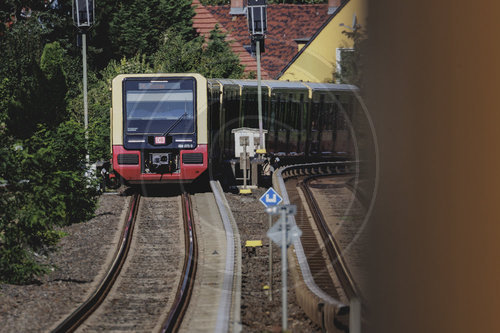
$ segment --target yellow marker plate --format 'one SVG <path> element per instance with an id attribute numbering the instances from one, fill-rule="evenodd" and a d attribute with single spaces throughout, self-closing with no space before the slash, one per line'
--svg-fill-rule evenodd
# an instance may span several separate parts
<path id="1" fill-rule="evenodd" d="M 239 192 L 241 194 L 250 194 L 252 193 L 251 189 L 240 189 Z"/>
<path id="2" fill-rule="evenodd" d="M 266 149 L 257 149 L 256 152 L 258 154 L 265 154 L 266 153 Z"/>
<path id="3" fill-rule="evenodd" d="M 245 246 L 248 247 L 261 247 L 262 245 L 262 241 L 260 240 L 248 240 L 250 241 L 246 241 Z"/>

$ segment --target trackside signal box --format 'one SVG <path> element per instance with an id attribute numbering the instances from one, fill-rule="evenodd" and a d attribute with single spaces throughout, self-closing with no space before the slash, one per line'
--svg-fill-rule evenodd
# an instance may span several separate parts
<path id="1" fill-rule="evenodd" d="M 265 149 L 265 134 L 269 131 L 265 130 L 263 131 L 264 139 L 264 147 L 260 147 L 259 134 L 259 129 L 243 127 L 244 128 L 237 128 L 230 131 L 234 134 L 235 144 L 235 153 L 234 157 L 239 159 L 244 151 L 244 145 L 247 145 L 246 150 L 249 157 L 255 157 L 255 151 L 259 149 Z"/>

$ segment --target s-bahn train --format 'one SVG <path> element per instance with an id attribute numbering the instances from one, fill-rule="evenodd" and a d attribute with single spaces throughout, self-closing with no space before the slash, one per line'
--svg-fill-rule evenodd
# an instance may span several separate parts
<path id="1" fill-rule="evenodd" d="M 258 128 L 257 80 L 207 79 L 198 74 L 125 74 L 116 76 L 112 83 L 111 138 L 112 164 L 114 175 L 123 182 L 130 184 L 153 183 L 184 183 L 194 181 L 210 168 L 221 171 L 224 163 L 235 158 L 235 143 L 233 130 L 241 127 Z M 263 127 L 267 132 L 265 143 L 267 156 L 284 158 L 325 159 L 345 159 L 353 156 L 354 146 L 349 124 L 354 110 L 358 106 L 353 93 L 357 87 L 346 85 L 263 80 L 262 85 Z"/>

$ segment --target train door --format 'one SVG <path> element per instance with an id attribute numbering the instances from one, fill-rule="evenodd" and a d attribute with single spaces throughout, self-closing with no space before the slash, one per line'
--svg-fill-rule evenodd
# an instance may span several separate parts
<path id="1" fill-rule="evenodd" d="M 277 124 L 278 128 L 277 139 L 277 151 L 281 153 L 285 153 L 288 151 L 287 144 L 287 103 L 288 105 L 287 97 L 288 97 L 286 93 L 280 93 L 278 97 L 277 104 Z"/>
<path id="2" fill-rule="evenodd" d="M 298 154 L 299 129 L 299 115 L 300 101 L 297 92 L 293 91 L 295 92 L 289 94 L 289 104 L 288 102 L 289 107 L 288 111 L 289 115 L 288 120 L 288 138 L 287 142 L 288 152 L 295 155 Z"/>
<path id="3" fill-rule="evenodd" d="M 297 150 L 300 155 L 306 152 L 306 147 L 307 129 L 305 125 L 307 122 L 307 105 L 305 97 L 305 93 L 301 92 L 299 94 L 299 100 L 298 113 L 297 118 L 298 116 L 298 122 L 297 127 L 298 131 Z"/>
<path id="4" fill-rule="evenodd" d="M 242 90 L 241 99 L 241 110 L 240 127 L 258 128 L 258 114 L 257 93 L 257 89 L 253 87 L 243 86 Z"/>
<path id="5" fill-rule="evenodd" d="M 270 151 L 278 152 L 278 124 L 277 119 L 279 100 L 279 93 L 275 90 L 273 90 L 271 96 L 270 104 L 269 109 L 269 123 L 267 139 L 267 149 Z"/>
<path id="6" fill-rule="evenodd" d="M 221 147 L 223 147 L 223 136 L 219 135 L 219 131 L 221 122 L 221 118 L 222 114 L 220 108 L 220 87 L 218 83 L 209 82 L 207 86 L 208 88 L 207 94 L 208 98 L 208 124 L 209 154 L 209 158 L 213 161 L 220 161 L 222 157 Z"/>
<path id="7" fill-rule="evenodd" d="M 337 115 L 336 130 L 337 132 L 335 144 L 335 150 L 340 153 L 345 154 L 352 152 L 352 136 L 350 123 L 352 112 L 353 106 L 352 99 L 352 95 L 344 94 L 340 94 L 335 97 L 337 101 L 336 106 L 338 117 Z"/>
<path id="8" fill-rule="evenodd" d="M 222 112 L 224 116 L 223 122 L 221 125 L 221 132 L 220 134 L 224 136 L 224 159 L 232 158 L 234 154 L 234 144 L 231 132 L 231 130 L 239 126 L 240 112 L 240 104 L 239 87 L 234 85 L 224 85 L 223 93 Z"/>
<path id="9" fill-rule="evenodd" d="M 321 106 L 323 102 L 323 95 L 313 92 L 310 111 L 310 120 L 309 153 L 312 154 L 317 154 L 320 150 L 319 141 L 320 143 L 320 135 L 321 131 L 320 124 Z"/>
<path id="10" fill-rule="evenodd" d="M 320 127 L 320 149 L 321 153 L 326 154 L 331 154 L 335 151 L 335 147 L 337 140 L 337 132 L 339 121 L 339 113 L 337 109 L 337 105 L 335 96 L 330 93 L 325 92 L 321 94 Z"/>

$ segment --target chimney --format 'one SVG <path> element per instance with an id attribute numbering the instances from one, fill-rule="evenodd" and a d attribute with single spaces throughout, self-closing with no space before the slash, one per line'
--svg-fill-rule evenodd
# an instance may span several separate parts
<path id="1" fill-rule="evenodd" d="M 231 0 L 230 15 L 245 15 L 245 7 L 244 0 Z"/>
<path id="2" fill-rule="evenodd" d="M 341 4 L 341 0 L 328 0 L 328 15 L 330 15 L 334 13 Z M 233 3 L 233 0 L 232 1 Z"/>

